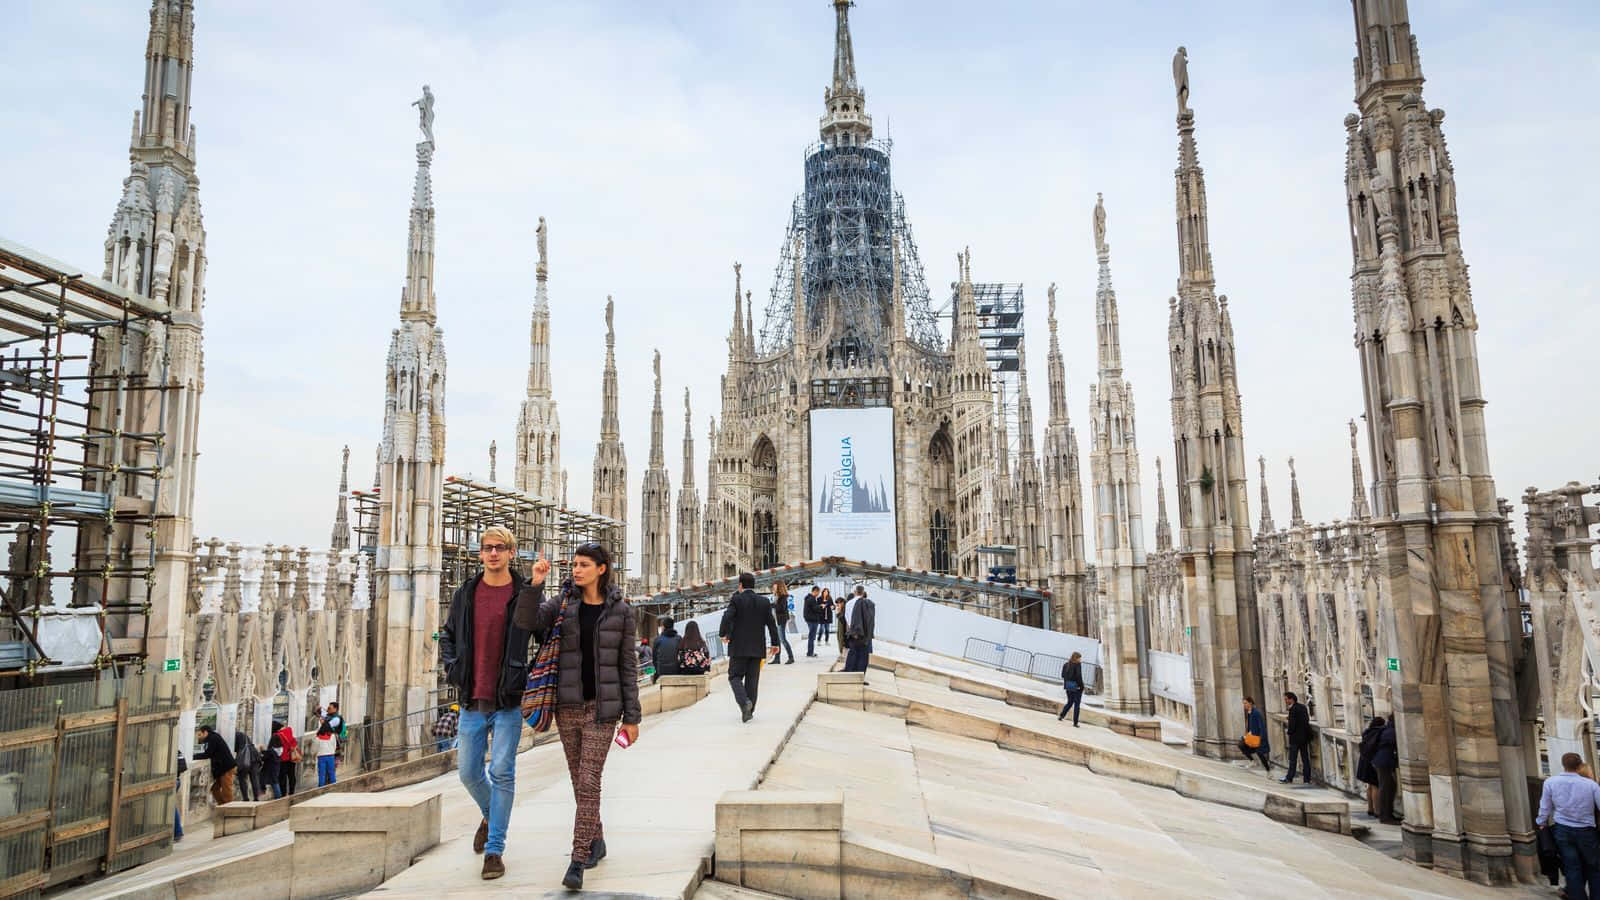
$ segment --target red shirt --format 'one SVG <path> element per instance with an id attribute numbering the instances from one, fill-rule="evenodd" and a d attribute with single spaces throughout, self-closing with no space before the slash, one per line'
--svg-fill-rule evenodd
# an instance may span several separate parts
<path id="1" fill-rule="evenodd" d="M 501 673 L 510 603 L 514 585 L 510 582 L 501 586 L 492 586 L 480 579 L 474 595 L 472 700 L 486 700 L 498 708 L 498 681 Z"/>

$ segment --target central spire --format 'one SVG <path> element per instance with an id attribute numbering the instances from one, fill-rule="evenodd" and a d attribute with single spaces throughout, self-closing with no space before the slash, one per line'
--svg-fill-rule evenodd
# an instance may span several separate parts
<path id="1" fill-rule="evenodd" d="M 852 4 L 851 0 L 834 0 L 836 15 L 836 41 L 832 83 L 825 93 L 825 113 L 819 126 L 823 143 L 832 147 L 865 145 L 872 137 L 871 118 L 865 112 L 865 94 L 857 82 L 852 42 L 849 27 L 848 10 Z"/>
<path id="2" fill-rule="evenodd" d="M 419 110 L 419 126 L 425 138 L 416 144 L 417 166 L 410 219 L 406 280 L 402 295 L 401 320 L 406 321 L 419 319 L 431 325 L 436 321 L 436 305 L 433 288 L 434 238 L 434 210 L 432 197 L 430 168 L 435 148 L 432 126 L 434 119 L 434 97 L 428 85 L 423 85 L 423 97 L 413 103 Z"/>

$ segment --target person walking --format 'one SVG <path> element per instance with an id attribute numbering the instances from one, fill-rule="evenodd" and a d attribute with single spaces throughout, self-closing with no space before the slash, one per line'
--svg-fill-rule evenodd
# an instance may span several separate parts
<path id="1" fill-rule="evenodd" d="M 686 624 L 684 633 L 678 645 L 677 656 L 678 674 L 689 675 L 704 674 L 710 670 L 711 662 L 709 648 L 703 637 L 698 622 L 690 621 Z"/>
<path id="2" fill-rule="evenodd" d="M 824 643 L 832 643 L 832 627 L 835 617 L 835 603 L 829 588 L 823 588 L 819 598 L 820 607 L 822 615 L 820 632 Z"/>
<path id="3" fill-rule="evenodd" d="M 1069 709 L 1073 714 L 1073 726 L 1079 728 L 1079 717 L 1084 686 L 1081 659 L 1083 655 L 1079 652 L 1073 652 L 1069 660 L 1063 665 L 1062 672 L 1063 686 L 1067 696 L 1067 700 L 1058 716 L 1058 721 L 1063 721 Z"/>
<path id="4" fill-rule="evenodd" d="M 454 747 L 459 725 L 460 704 L 454 702 L 441 712 L 433 726 L 432 733 L 436 740 L 436 752 L 445 752 Z"/>
<path id="5" fill-rule="evenodd" d="M 832 617 L 837 626 L 834 636 L 839 658 L 842 664 L 845 659 L 848 649 L 847 631 L 848 623 L 846 616 L 847 598 L 832 599 Z"/>
<path id="6" fill-rule="evenodd" d="M 1600 801 L 1600 784 L 1578 773 L 1584 761 L 1579 754 L 1570 752 L 1561 757 L 1563 771 L 1545 780 L 1540 797 L 1537 825 L 1551 828 L 1562 862 L 1567 900 L 1600 900 L 1600 833 L 1596 827 L 1595 810 Z"/>
<path id="7" fill-rule="evenodd" d="M 1261 764 L 1266 772 L 1270 773 L 1271 766 L 1270 755 L 1270 744 L 1266 728 L 1266 722 L 1264 712 L 1256 707 L 1252 696 L 1245 696 L 1242 702 L 1246 720 L 1245 731 L 1237 745 L 1247 761 L 1253 754 Z"/>
<path id="8" fill-rule="evenodd" d="M 508 528 L 493 525 L 481 534 L 479 552 L 482 569 L 459 586 L 452 596 L 438 646 L 447 682 L 454 687 L 463 707 L 458 718 L 458 773 L 463 786 L 483 814 L 472 844 L 475 853 L 484 853 L 481 876 L 485 881 L 502 877 L 508 825 L 514 796 L 516 749 L 523 725 L 520 707 L 526 680 L 530 630 L 514 621 L 513 609 L 527 583 L 510 567 L 516 551 L 516 538 Z"/>
<path id="9" fill-rule="evenodd" d="M 1371 818 L 1378 818 L 1378 795 L 1380 779 L 1373 761 L 1385 724 L 1385 718 L 1375 715 L 1364 730 L 1359 744 L 1358 757 L 1355 773 L 1358 780 L 1367 785 L 1367 815 Z"/>
<path id="10" fill-rule="evenodd" d="M 729 658 L 728 675 L 734 698 L 740 708 L 743 723 L 751 720 L 756 705 L 762 657 L 779 652 L 779 634 L 769 601 L 754 591 L 754 574 L 742 571 L 739 576 L 740 590 L 732 596 L 719 625 L 719 635 L 726 645 Z M 764 645 L 762 641 L 763 628 L 771 639 Z"/>
<path id="11" fill-rule="evenodd" d="M 297 787 L 298 769 L 302 757 L 297 738 L 290 724 L 274 721 L 272 726 L 281 743 L 279 774 L 279 787 L 281 796 L 289 796 L 295 793 Z"/>
<path id="12" fill-rule="evenodd" d="M 518 599 L 514 622 L 543 639 L 560 622 L 556 720 L 576 801 L 571 861 L 561 883 L 572 890 L 581 889 L 585 870 L 598 864 L 606 855 L 601 809 L 602 773 L 613 740 L 626 747 L 637 741 L 642 713 L 639 700 L 638 656 L 632 650 L 637 629 L 635 609 L 625 600 L 611 573 L 611 556 L 603 545 L 590 541 L 575 548 L 569 577 L 551 597 L 545 598 L 544 585 L 550 566 L 542 556 L 533 564 L 532 579 Z"/>
<path id="13" fill-rule="evenodd" d="M 791 616 L 789 592 L 786 582 L 776 581 L 774 587 L 773 612 L 781 647 L 788 655 L 787 664 L 794 664 L 794 654 L 787 638 L 787 629 L 789 620 Z M 780 655 L 778 651 L 774 650 L 771 662 L 775 664 L 779 663 Z"/>
<path id="14" fill-rule="evenodd" d="M 237 767 L 236 786 L 240 799 L 247 801 L 262 801 L 261 771 L 262 761 L 260 751 L 243 731 L 236 730 L 233 747 Z"/>
<path id="15" fill-rule="evenodd" d="M 816 657 L 815 646 L 817 637 L 822 625 L 822 613 L 819 601 L 820 593 L 819 587 L 813 585 L 803 601 L 802 610 L 802 616 L 807 625 L 807 657 Z"/>
<path id="16" fill-rule="evenodd" d="M 313 743 L 316 751 L 318 782 L 318 787 L 334 784 L 336 780 L 337 739 L 334 731 L 325 720 L 319 728 Z"/>
<path id="17" fill-rule="evenodd" d="M 1395 717 L 1391 715 L 1380 733 L 1373 759 L 1373 764 L 1379 780 L 1379 790 L 1377 808 L 1380 824 L 1399 824 L 1401 820 L 1394 815 L 1397 785 L 1398 754 Z"/>
<path id="18" fill-rule="evenodd" d="M 660 620 L 661 630 L 652 647 L 652 656 L 654 663 L 654 673 L 652 677 L 652 684 L 662 676 L 679 674 L 678 654 L 681 638 L 675 629 L 672 616 L 663 616 Z"/>
<path id="19" fill-rule="evenodd" d="M 848 649 L 848 654 L 844 672 L 866 672 L 869 665 L 875 631 L 875 604 L 867 595 L 864 586 L 857 584 L 852 598 L 846 608 L 843 621 Z"/>
<path id="20" fill-rule="evenodd" d="M 1291 783 L 1295 778 L 1297 760 L 1303 762 L 1303 777 L 1305 785 L 1311 783 L 1310 747 L 1312 739 L 1312 731 L 1308 711 L 1294 692 L 1285 692 L 1284 699 L 1287 712 L 1288 771 L 1281 783 Z"/>
<path id="21" fill-rule="evenodd" d="M 233 802 L 236 762 L 226 740 L 208 725 L 199 725 L 196 731 L 198 740 L 203 744 L 203 750 L 192 755 L 195 762 L 203 759 L 209 761 L 212 775 L 212 782 L 210 790 L 214 802 L 217 806 Z"/>

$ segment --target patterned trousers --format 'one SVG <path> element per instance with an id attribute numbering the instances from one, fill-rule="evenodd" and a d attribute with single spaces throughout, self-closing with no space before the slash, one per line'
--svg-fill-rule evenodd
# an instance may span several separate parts
<path id="1" fill-rule="evenodd" d="M 602 771 L 616 731 L 616 722 L 596 723 L 596 701 L 589 701 L 580 706 L 557 706 L 556 724 L 565 753 L 576 803 L 573 837 L 572 861 L 587 861 L 592 840 L 604 838 L 600 812 Z"/>

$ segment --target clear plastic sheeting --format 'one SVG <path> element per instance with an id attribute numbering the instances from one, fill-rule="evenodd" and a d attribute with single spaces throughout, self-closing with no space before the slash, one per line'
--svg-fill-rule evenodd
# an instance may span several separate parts
<path id="1" fill-rule="evenodd" d="M 63 666 L 79 666 L 94 663 L 100 651 L 102 636 L 97 608 L 46 607 L 42 610 L 38 623 L 37 638 L 42 649 L 54 663 Z"/>

